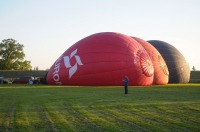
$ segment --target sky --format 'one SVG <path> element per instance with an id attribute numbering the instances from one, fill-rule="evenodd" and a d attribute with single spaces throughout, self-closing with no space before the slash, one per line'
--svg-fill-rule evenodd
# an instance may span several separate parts
<path id="1" fill-rule="evenodd" d="M 37 67 L 41 70 L 49 69 L 60 55 L 65 52 L 68 48 L 78 41 L 92 34 L 102 32 L 116 32 L 141 38 L 144 40 L 161 40 L 171 44 L 179 50 L 183 54 L 191 69 L 193 66 L 198 70 L 200 70 L 200 45 L 200 0 L 0 0 L 0 42 L 4 39 L 13 38 L 19 43 L 24 45 L 25 60 L 31 61 L 32 68 Z"/>

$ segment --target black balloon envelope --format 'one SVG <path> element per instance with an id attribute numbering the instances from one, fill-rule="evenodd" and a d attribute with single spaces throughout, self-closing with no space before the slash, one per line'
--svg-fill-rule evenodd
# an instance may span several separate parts
<path id="1" fill-rule="evenodd" d="M 165 42 L 157 40 L 149 40 L 148 42 L 154 46 L 160 53 L 164 59 L 168 67 L 169 73 L 169 83 L 188 83 L 190 79 L 190 70 L 188 62 L 187 62 L 182 54 L 173 46 Z"/>

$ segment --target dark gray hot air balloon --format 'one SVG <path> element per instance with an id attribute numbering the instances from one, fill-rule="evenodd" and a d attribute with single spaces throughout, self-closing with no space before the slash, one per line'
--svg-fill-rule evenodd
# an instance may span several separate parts
<path id="1" fill-rule="evenodd" d="M 183 55 L 173 46 L 165 42 L 157 40 L 149 40 L 148 42 L 154 46 L 160 53 L 164 59 L 168 67 L 169 73 L 169 83 L 188 83 L 190 78 L 190 70 L 189 65 L 186 61 Z"/>

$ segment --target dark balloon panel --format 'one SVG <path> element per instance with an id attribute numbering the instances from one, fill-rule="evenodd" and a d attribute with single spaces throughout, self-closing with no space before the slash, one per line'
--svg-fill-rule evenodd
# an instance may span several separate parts
<path id="1" fill-rule="evenodd" d="M 173 46 L 165 42 L 157 40 L 149 40 L 148 42 L 154 46 L 160 53 L 164 59 L 168 67 L 169 73 L 169 83 L 188 83 L 190 78 L 190 72 L 189 65 L 186 61 L 183 55 Z"/>

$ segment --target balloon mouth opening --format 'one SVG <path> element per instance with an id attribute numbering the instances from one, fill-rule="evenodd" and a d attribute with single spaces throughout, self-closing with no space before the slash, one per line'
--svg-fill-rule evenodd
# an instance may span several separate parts
<path id="1" fill-rule="evenodd" d="M 153 76 L 154 72 L 154 68 L 152 63 L 148 54 L 141 50 L 140 49 L 137 53 L 137 59 L 139 60 L 142 71 L 142 72 L 145 76 L 149 77 Z"/>

